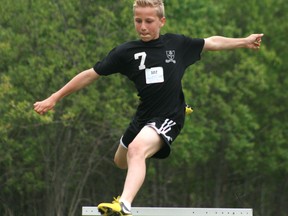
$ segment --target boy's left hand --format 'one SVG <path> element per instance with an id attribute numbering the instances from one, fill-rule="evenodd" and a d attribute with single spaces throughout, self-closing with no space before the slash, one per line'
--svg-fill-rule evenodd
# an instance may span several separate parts
<path id="1" fill-rule="evenodd" d="M 263 34 L 251 34 L 251 35 L 247 37 L 247 48 L 254 49 L 259 49 L 261 45 L 262 39 L 262 37 L 265 35 Z"/>

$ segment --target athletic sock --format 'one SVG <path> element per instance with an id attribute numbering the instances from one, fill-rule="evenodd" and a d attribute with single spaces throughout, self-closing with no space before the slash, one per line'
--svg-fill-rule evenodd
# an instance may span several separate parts
<path id="1" fill-rule="evenodd" d="M 124 204 L 124 208 L 122 209 L 124 212 L 125 213 L 130 213 L 131 211 L 131 203 L 128 202 L 124 200 L 121 200 L 121 197 L 119 201 L 123 203 Z"/>

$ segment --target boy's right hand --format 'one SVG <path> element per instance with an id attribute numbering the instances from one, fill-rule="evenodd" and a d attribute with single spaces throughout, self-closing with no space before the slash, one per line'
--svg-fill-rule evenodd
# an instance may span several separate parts
<path id="1" fill-rule="evenodd" d="M 54 97 L 48 97 L 48 98 L 42 101 L 35 102 L 34 105 L 34 112 L 35 110 L 38 114 L 42 115 L 46 113 L 48 111 L 54 108 L 54 107 L 56 103 L 56 101 L 52 98 Z"/>

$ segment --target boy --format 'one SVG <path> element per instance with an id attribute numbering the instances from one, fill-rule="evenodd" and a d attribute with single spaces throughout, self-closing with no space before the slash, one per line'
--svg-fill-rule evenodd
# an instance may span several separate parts
<path id="1" fill-rule="evenodd" d="M 203 39 L 192 39 L 183 35 L 169 34 L 161 35 L 160 30 L 165 24 L 164 4 L 162 0 L 135 0 L 133 6 L 135 31 L 139 34 L 140 40 L 125 43 L 113 49 L 103 60 L 96 63 L 94 67 L 78 74 L 61 89 L 44 100 L 34 104 L 34 109 L 37 113 L 42 114 L 52 109 L 59 100 L 68 95 L 86 86 L 96 80 L 102 75 L 109 75 L 118 72 L 128 77 L 136 86 L 140 100 L 140 102 L 134 118 L 120 140 L 120 143 L 114 157 L 115 164 L 122 169 L 128 169 L 122 195 L 116 199 L 111 203 L 102 203 L 97 206 L 102 215 L 126 215 L 131 216 L 131 204 L 144 181 L 146 173 L 146 159 L 151 157 L 158 158 L 167 158 L 170 152 L 170 147 L 172 143 L 178 135 L 183 127 L 185 115 L 185 101 L 181 84 L 181 80 L 187 67 L 199 60 L 202 51 L 214 51 L 241 48 L 260 49 L 262 34 L 253 34 L 245 38 L 230 38 L 215 36 Z"/>

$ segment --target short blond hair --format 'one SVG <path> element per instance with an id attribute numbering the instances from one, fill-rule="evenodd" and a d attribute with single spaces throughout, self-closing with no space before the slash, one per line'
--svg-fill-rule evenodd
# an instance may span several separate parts
<path id="1" fill-rule="evenodd" d="M 164 4 L 163 0 L 135 0 L 133 6 L 133 11 L 135 11 L 135 8 L 140 7 L 153 7 L 157 9 L 157 15 L 160 19 L 161 18 L 165 17 L 165 11 Z"/>

